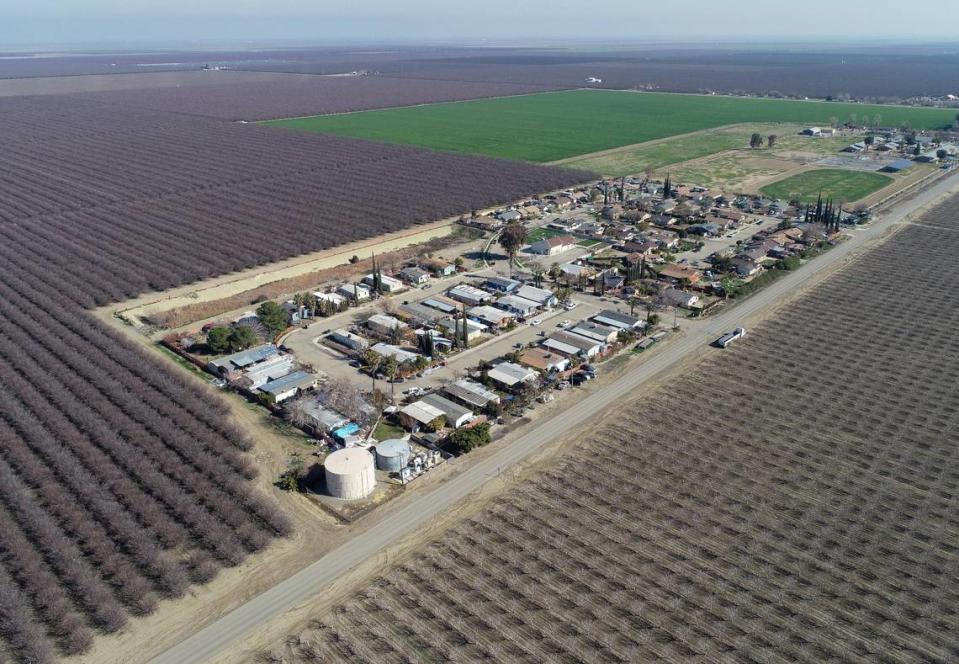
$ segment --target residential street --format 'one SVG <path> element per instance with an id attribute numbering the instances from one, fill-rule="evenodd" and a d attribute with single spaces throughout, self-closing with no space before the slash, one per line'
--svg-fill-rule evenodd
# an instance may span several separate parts
<path id="1" fill-rule="evenodd" d="M 568 408 L 515 440 L 500 441 L 495 452 L 481 461 L 463 471 L 431 492 L 413 497 L 374 528 L 367 530 L 294 575 L 203 628 L 152 660 L 152 664 L 188 664 L 208 661 L 271 620 L 312 596 L 328 589 L 338 577 L 432 520 L 479 489 L 494 476 L 503 473 L 544 446 L 575 431 L 616 404 L 641 385 L 664 374 L 684 360 L 723 351 L 707 346 L 714 339 L 740 325 L 748 326 L 801 290 L 824 278 L 848 261 L 853 254 L 878 238 L 908 215 L 956 188 L 957 177 L 949 175 L 932 187 L 880 216 L 868 227 L 854 231 L 850 239 L 733 307 L 717 315 L 685 328 L 685 332 L 644 357 L 631 372 L 611 383 L 599 386 L 581 400 L 571 402 Z"/>

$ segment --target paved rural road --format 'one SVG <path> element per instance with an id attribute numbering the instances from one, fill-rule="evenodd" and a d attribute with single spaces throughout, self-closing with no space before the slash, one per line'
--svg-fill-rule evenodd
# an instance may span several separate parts
<path id="1" fill-rule="evenodd" d="M 931 188 L 885 213 L 867 228 L 858 230 L 851 239 L 714 318 L 708 319 L 686 336 L 670 342 L 625 376 L 593 393 L 511 443 L 503 446 L 494 454 L 432 491 L 416 498 L 392 514 L 390 518 L 345 543 L 309 566 L 212 623 L 152 660 L 150 664 L 191 664 L 203 662 L 219 654 L 254 630 L 315 594 L 322 593 L 340 576 L 440 514 L 482 487 L 490 478 L 518 463 L 544 445 L 579 427 L 591 417 L 610 407 L 623 395 L 661 374 L 688 356 L 722 351 L 709 348 L 708 343 L 767 307 L 778 303 L 829 266 L 837 266 L 852 253 L 918 208 L 949 192 L 957 183 L 957 178 L 951 174 Z"/>

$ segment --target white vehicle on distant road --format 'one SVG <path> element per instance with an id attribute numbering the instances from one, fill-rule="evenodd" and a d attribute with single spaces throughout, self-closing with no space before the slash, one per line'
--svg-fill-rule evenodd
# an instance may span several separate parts
<path id="1" fill-rule="evenodd" d="M 535 326 L 537 326 L 541 324 L 543 320 L 539 319 L 532 319 L 534 320 L 530 321 L 530 325 Z"/>
<path id="2" fill-rule="evenodd" d="M 578 306 L 578 302 L 569 302 L 563 306 L 566 311 L 570 311 L 574 309 Z"/>
<path id="3" fill-rule="evenodd" d="M 568 319 L 564 319 L 564 320 L 558 323 L 557 322 L 557 327 L 561 328 L 565 328 L 571 325 L 571 321 Z"/>
<path id="4" fill-rule="evenodd" d="M 741 327 L 737 327 L 734 331 L 723 335 L 713 343 L 720 348 L 726 348 L 731 344 L 737 340 L 744 337 L 746 334 L 745 328 Z"/>

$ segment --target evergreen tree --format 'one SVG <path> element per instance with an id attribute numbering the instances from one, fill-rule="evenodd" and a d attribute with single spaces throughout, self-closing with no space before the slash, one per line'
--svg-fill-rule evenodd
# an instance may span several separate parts
<path id="1" fill-rule="evenodd" d="M 372 288 L 375 294 L 379 294 L 382 289 L 381 275 L 376 260 L 375 254 L 372 254 Z"/>

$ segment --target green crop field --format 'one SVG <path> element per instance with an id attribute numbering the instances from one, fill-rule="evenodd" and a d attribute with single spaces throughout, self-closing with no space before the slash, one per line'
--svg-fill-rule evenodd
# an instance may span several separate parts
<path id="1" fill-rule="evenodd" d="M 540 162 L 550 162 L 609 149 L 732 124 L 782 122 L 827 125 L 832 117 L 844 122 L 855 116 L 860 122 L 880 116 L 883 125 L 896 125 L 906 122 L 916 129 L 944 127 L 955 119 L 955 110 L 840 103 L 596 90 L 579 90 L 521 96 L 272 121 L 271 125 L 468 153 Z"/>
<path id="2" fill-rule="evenodd" d="M 759 190 L 765 195 L 777 199 L 791 199 L 795 193 L 801 202 L 814 203 L 821 192 L 823 198 L 831 198 L 835 201 L 849 203 L 857 201 L 892 183 L 893 179 L 880 173 L 832 169 L 821 169 L 803 172 L 765 186 Z"/>

